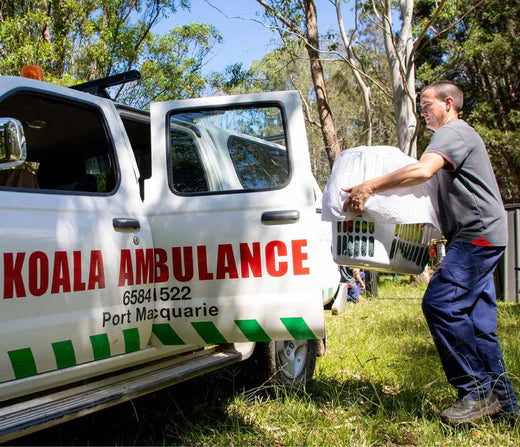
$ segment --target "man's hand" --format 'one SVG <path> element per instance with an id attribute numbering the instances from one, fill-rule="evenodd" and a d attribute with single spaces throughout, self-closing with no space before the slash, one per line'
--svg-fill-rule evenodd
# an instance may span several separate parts
<path id="1" fill-rule="evenodd" d="M 365 183 L 355 186 L 351 188 L 343 188 L 343 191 L 350 193 L 350 194 L 343 204 L 343 211 L 346 212 L 349 206 L 353 212 L 363 212 L 365 203 L 372 194 L 374 189 L 366 182 Z"/>

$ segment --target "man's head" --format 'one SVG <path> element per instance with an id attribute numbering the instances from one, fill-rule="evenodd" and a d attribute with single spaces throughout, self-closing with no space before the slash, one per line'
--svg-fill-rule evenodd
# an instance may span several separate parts
<path id="1" fill-rule="evenodd" d="M 449 81 L 439 81 L 428 86 L 422 91 L 421 98 L 421 113 L 425 119 L 427 127 L 435 131 L 452 119 L 458 118 L 458 114 L 463 105 L 463 91 L 456 85 Z"/>

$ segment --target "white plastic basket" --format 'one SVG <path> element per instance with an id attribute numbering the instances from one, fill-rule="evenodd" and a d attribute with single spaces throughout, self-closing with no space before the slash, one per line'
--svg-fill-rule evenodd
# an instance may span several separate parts
<path id="1" fill-rule="evenodd" d="M 409 274 L 418 274 L 423 271 L 429 257 L 429 248 L 435 226 L 428 224 L 385 224 L 368 221 L 360 217 L 354 220 L 344 221 L 337 221 L 332 223 L 333 241 L 333 256 L 336 263 L 342 265 L 385 272 Z"/>

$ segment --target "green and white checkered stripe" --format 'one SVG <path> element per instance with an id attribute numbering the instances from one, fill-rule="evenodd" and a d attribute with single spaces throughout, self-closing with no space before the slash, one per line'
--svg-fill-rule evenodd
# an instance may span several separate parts
<path id="1" fill-rule="evenodd" d="M 31 346 L 19 349 L 11 350 L 7 352 L 15 378 L 18 379 L 35 375 L 42 371 L 38 370 Z M 76 356 L 72 340 L 63 340 L 52 343 L 52 349 L 56 363 L 56 369 L 63 369 L 77 365 Z M 111 356 L 111 352 L 108 334 L 103 333 L 90 336 L 90 343 L 94 360 L 101 360 Z M 138 328 L 130 328 L 122 330 L 125 346 L 125 353 L 134 352 L 140 350 L 140 340 Z"/>
<path id="2" fill-rule="evenodd" d="M 235 323 L 248 341 L 257 342 L 271 341 L 271 338 L 256 319 L 247 319 L 243 320 L 235 320 Z M 191 325 L 206 344 L 224 344 L 229 342 L 213 322 L 208 321 L 204 322 L 192 322 Z M 280 320 L 292 337 L 297 340 L 308 339 L 316 339 L 315 335 L 310 329 L 303 318 L 299 317 L 281 318 Z M 152 331 L 162 344 L 167 345 L 182 345 L 186 344 L 169 323 L 153 324 Z"/>
<path id="3" fill-rule="evenodd" d="M 15 378 L 19 379 L 35 375 L 43 371 L 39 371 L 31 347 L 25 347 L 20 349 L 11 350 L 7 353 Z M 56 363 L 56 369 L 63 369 L 77 365 L 76 356 L 73 343 L 70 339 L 51 343 Z M 206 344 L 223 344 L 230 343 L 212 321 L 194 321 L 189 324 Z M 245 319 L 243 320 L 234 320 L 236 325 L 247 339 L 252 342 L 260 342 L 271 341 L 271 338 L 256 319 Z M 316 339 L 316 337 L 303 318 L 299 317 L 292 317 L 279 319 L 293 339 L 299 340 L 308 339 Z M 152 332 L 163 345 L 183 345 L 190 344 L 181 338 L 169 323 L 159 323 L 152 326 Z M 111 356 L 111 352 L 109 338 L 107 333 L 90 335 L 90 343 L 94 360 L 101 360 Z M 140 350 L 140 337 L 138 328 L 129 328 L 122 330 L 126 354 Z"/>

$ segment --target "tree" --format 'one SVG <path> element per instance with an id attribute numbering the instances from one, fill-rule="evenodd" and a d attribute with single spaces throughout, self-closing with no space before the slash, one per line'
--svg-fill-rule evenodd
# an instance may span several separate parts
<path id="1" fill-rule="evenodd" d="M 418 63 L 418 76 L 424 84 L 441 79 L 449 79 L 455 81 L 463 88 L 465 95 L 465 105 L 463 116 L 480 134 L 486 143 L 503 197 L 506 202 L 520 202 L 520 149 L 518 145 L 520 138 L 520 41 L 518 37 L 520 30 L 520 6 L 516 0 L 490 0 L 475 2 L 468 0 L 454 1 L 439 20 L 438 26 L 429 35 Z M 421 22 L 435 6 L 432 0 L 423 0 L 418 3 L 416 21 Z"/>
<path id="2" fill-rule="evenodd" d="M 305 45 L 309 58 L 310 71 L 315 93 L 319 118 L 326 152 L 331 168 L 340 150 L 326 86 L 322 64 L 320 58 L 320 44 L 318 31 L 316 9 L 314 0 L 305 0 L 301 2 L 297 0 L 257 0 L 257 2 L 265 8 L 266 17 L 272 20 L 280 29 L 284 38 L 288 39 L 296 37 L 302 39 Z"/>
<path id="3" fill-rule="evenodd" d="M 0 3 L 0 72 L 5 75 L 18 75 L 22 66 L 31 63 L 41 64 L 48 81 L 64 85 L 70 85 L 136 68 L 143 70 L 143 81 L 133 88 L 133 95 L 127 90 L 117 90 L 114 95 L 135 105 L 143 105 L 145 97 L 154 98 L 193 96 L 199 93 L 203 82 L 200 70 L 205 57 L 214 45 L 222 39 L 219 33 L 209 25 L 194 24 L 177 27 L 162 37 L 154 34 L 151 29 L 162 20 L 175 13 L 178 7 L 189 8 L 189 0 L 114 0 L 110 2 L 98 0 L 72 0 L 68 1 L 50 0 L 17 1 L 7 0 Z"/>
<path id="4" fill-rule="evenodd" d="M 362 96 L 364 108 L 364 124 L 366 140 L 366 146 L 372 146 L 373 128 L 373 115 L 372 94 L 372 90 L 370 82 L 366 75 L 366 69 L 362 66 L 362 62 L 357 56 L 356 52 L 352 44 L 352 40 L 348 37 L 344 26 L 341 9 L 341 0 L 335 0 L 336 14 L 341 37 L 346 53 L 345 60 L 351 68 L 356 81 L 362 92 Z M 354 30 L 351 34 L 352 35 L 356 34 L 356 30 Z"/>
<path id="5" fill-rule="evenodd" d="M 390 82 L 390 94 L 393 104 L 395 125 L 397 133 L 397 144 L 405 153 L 415 158 L 417 154 L 418 115 L 416 111 L 416 92 L 415 61 L 420 50 L 423 39 L 445 6 L 447 0 L 441 0 L 435 3 L 435 7 L 430 10 L 426 20 L 414 27 L 412 22 L 415 0 L 398 0 L 394 2 L 390 0 L 357 1 L 355 11 L 357 19 L 362 18 L 372 22 L 380 31 L 383 38 Z M 377 82 L 376 87 L 384 91 L 385 85 Z M 394 26 L 395 17 L 399 17 L 398 27 Z M 338 13 L 338 21 L 341 29 L 341 19 Z M 336 0 L 337 9 L 340 0 Z"/>
<path id="6" fill-rule="evenodd" d="M 369 70 L 362 62 L 363 54 L 362 46 L 357 45 L 359 31 L 357 28 L 348 36 L 344 26 L 341 12 L 342 0 L 334 0 L 338 21 L 339 33 L 343 46 L 343 51 L 336 49 L 320 50 L 319 39 L 310 35 L 309 30 L 315 31 L 312 24 L 316 16 L 314 1 L 282 0 L 257 0 L 266 10 L 268 14 L 282 30 L 282 37 L 289 35 L 304 42 L 309 53 L 310 66 L 313 77 L 320 116 L 330 117 L 328 123 L 334 124 L 330 110 L 330 102 L 327 97 L 323 75 L 319 79 L 314 75 L 323 73 L 322 60 L 325 53 L 345 61 L 351 69 L 357 84 L 361 91 L 364 109 L 366 144 L 372 144 L 373 90 L 374 86 L 393 101 L 394 119 L 397 135 L 397 144 L 403 151 L 413 157 L 417 155 L 416 147 L 418 115 L 416 111 L 415 68 L 415 60 L 420 49 L 422 40 L 444 7 L 448 0 L 440 0 L 432 10 L 429 19 L 424 23 L 422 28 L 412 26 L 412 19 L 414 0 L 400 0 L 396 2 L 400 19 L 399 26 L 395 30 L 392 22 L 396 16 L 394 4 L 389 0 L 360 0 L 355 2 L 356 26 L 360 18 L 370 21 L 379 29 L 383 38 L 389 73 L 389 87 L 368 74 Z M 322 123 L 325 141 L 327 141 L 327 128 Z M 303 17 L 307 27 L 302 29 Z M 331 163 L 335 157 L 331 157 L 328 151 Z M 321 98 L 319 92 L 325 93 Z"/>
<path id="7" fill-rule="evenodd" d="M 392 24 L 392 7 L 391 0 L 383 0 L 379 2 L 374 2 L 374 12 L 382 27 L 387 60 L 389 65 L 394 107 L 395 123 L 397 131 L 398 146 L 408 155 L 416 158 L 416 139 L 417 117 L 415 103 L 416 92 L 415 87 L 414 44 L 412 33 L 412 19 L 414 0 L 399 0 L 399 5 L 401 21 L 401 26 L 398 35 L 394 32 Z"/>

